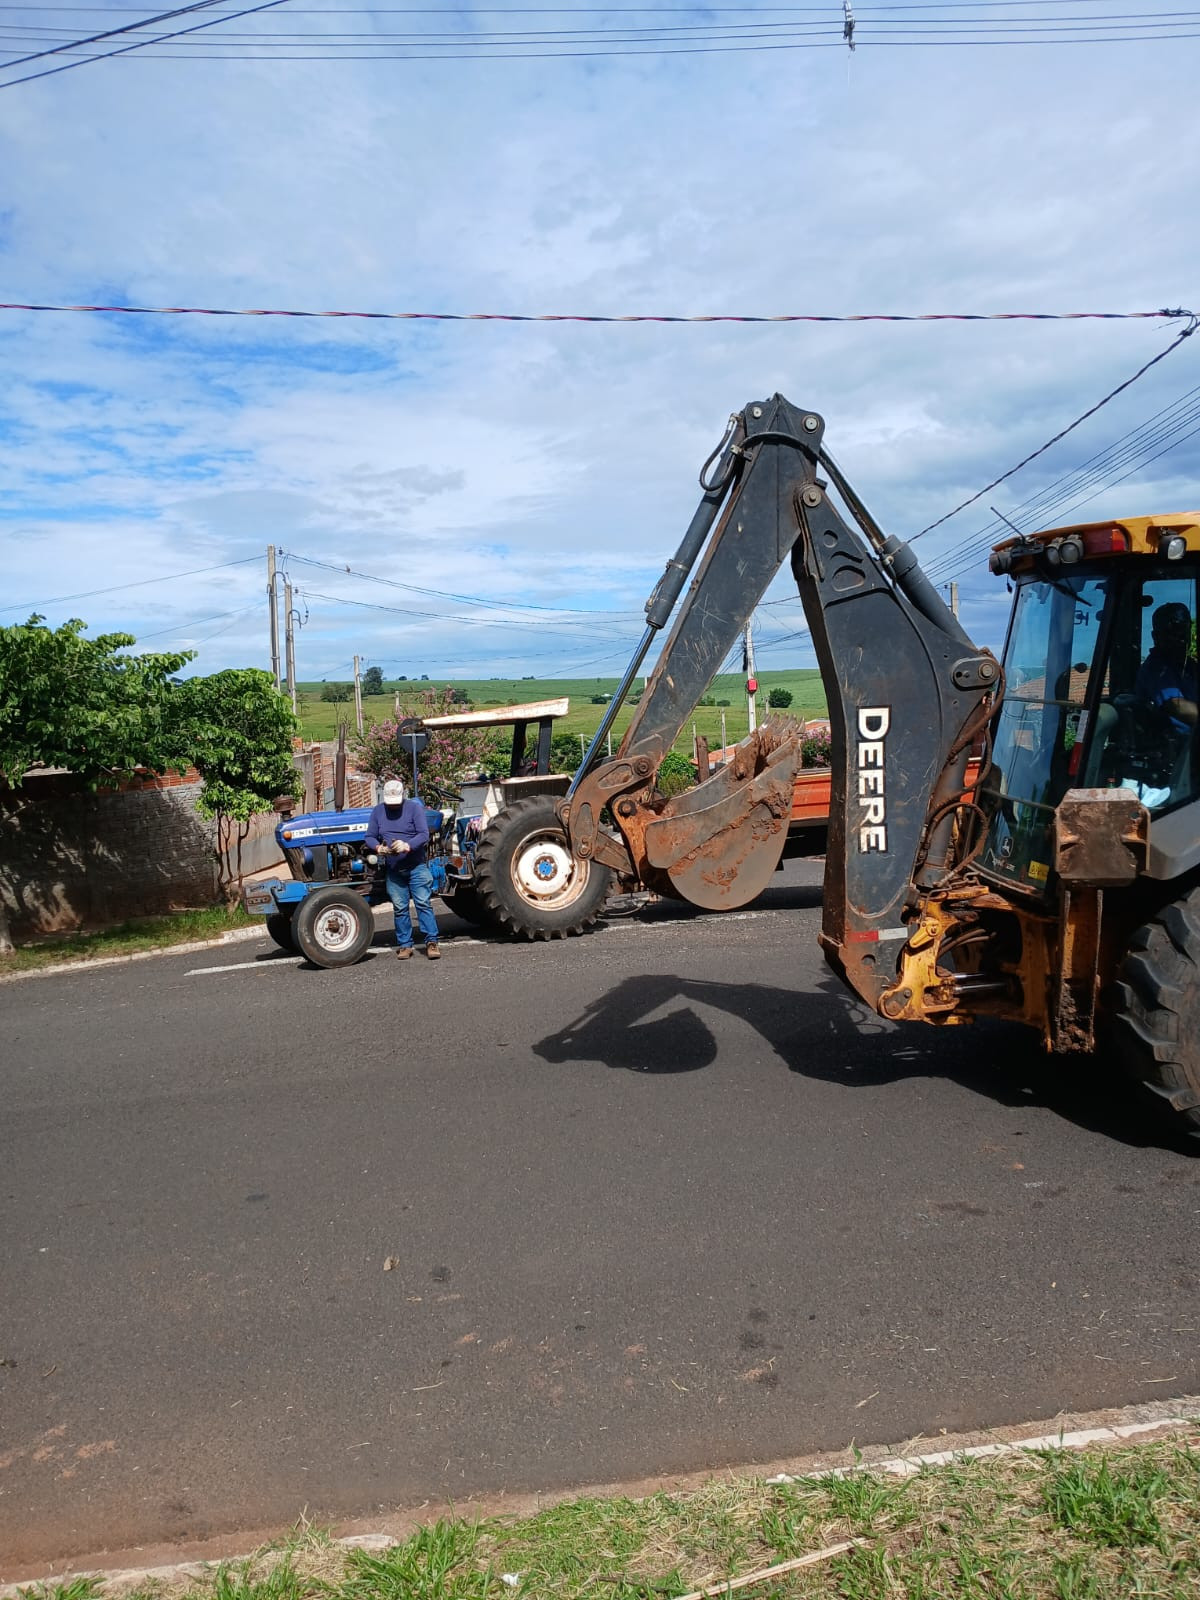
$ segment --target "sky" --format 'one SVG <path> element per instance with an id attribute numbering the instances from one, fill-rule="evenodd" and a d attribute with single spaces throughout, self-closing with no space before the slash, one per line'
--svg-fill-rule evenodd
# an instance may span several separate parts
<path id="1" fill-rule="evenodd" d="M 1200 309 L 1200 126 L 1190 112 L 1200 71 L 1200 11 L 1169 15 L 1098 0 L 855 8 L 856 50 L 842 44 L 843 8 L 358 8 L 311 0 L 18 84 L 79 54 L 0 68 L 0 300 L 9 303 L 674 316 Z M 1022 459 L 1172 343 L 1184 325 L 1159 321 L 662 325 L 153 317 L 0 311 L 0 624 L 81 617 L 91 632 L 129 631 L 145 650 L 195 650 L 189 672 L 269 664 L 265 548 L 273 543 L 295 588 L 297 677 L 346 679 L 355 653 L 390 677 L 618 675 L 642 630 L 642 605 L 696 508 L 698 471 L 733 410 L 777 392 L 826 418 L 826 445 L 880 523 L 909 538 Z M 1023 471 L 916 545 L 935 580 L 959 582 L 964 623 L 982 645 L 1000 646 L 1010 599 L 985 566 L 999 511 L 1024 527 L 1200 507 L 1200 337 L 1193 339 Z M 60 8 L 0 7 L 3 61 L 150 16 L 135 5 Z M 755 617 L 760 669 L 814 663 L 786 568 Z M 938 43 L 953 26 L 994 42 Z"/>

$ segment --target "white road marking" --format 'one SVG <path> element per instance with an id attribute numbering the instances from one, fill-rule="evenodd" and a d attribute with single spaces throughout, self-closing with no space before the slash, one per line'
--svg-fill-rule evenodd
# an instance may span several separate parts
<path id="1" fill-rule="evenodd" d="M 297 964 L 305 959 L 303 956 L 282 956 L 232 964 L 191 969 L 184 976 L 193 976 L 244 970 L 266 970 L 276 967 Z"/>

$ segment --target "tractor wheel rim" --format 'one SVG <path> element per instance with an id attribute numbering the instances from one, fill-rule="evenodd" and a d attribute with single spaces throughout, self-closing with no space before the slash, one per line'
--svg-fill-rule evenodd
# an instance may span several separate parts
<path id="1" fill-rule="evenodd" d="M 344 907 L 331 907 L 319 913 L 315 920 L 314 931 L 317 941 L 324 950 L 334 952 L 347 948 L 353 941 L 356 930 L 356 921 Z"/>
<path id="2" fill-rule="evenodd" d="M 512 869 L 514 884 L 527 901 L 543 906 L 570 902 L 576 898 L 586 880 L 586 864 L 575 860 L 559 835 L 540 834 L 524 840 L 514 855 Z"/>

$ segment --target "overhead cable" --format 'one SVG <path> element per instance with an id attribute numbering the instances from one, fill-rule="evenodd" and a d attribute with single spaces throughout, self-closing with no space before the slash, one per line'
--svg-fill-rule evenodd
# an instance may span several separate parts
<path id="1" fill-rule="evenodd" d="M 300 555 L 292 551 L 280 550 L 279 559 L 292 561 L 338 574 L 344 574 L 397 589 L 461 603 L 522 611 L 531 610 L 550 613 L 596 617 L 607 616 L 627 618 L 638 616 L 637 612 L 610 610 L 544 606 L 529 602 L 515 602 L 438 590 L 370 574 L 341 563 L 332 563 Z"/>
<path id="2" fill-rule="evenodd" d="M 177 17 L 212 8 L 220 0 L 197 0 L 197 3 L 191 4 L 125 25 L 62 44 L 56 44 L 49 48 L 4 64 L 6 69 L 26 64 L 63 51 L 80 48 L 133 31 L 139 30 Z"/>
<path id="3" fill-rule="evenodd" d="M 139 40 L 119 49 L 70 60 L 60 65 L 0 83 L 0 89 L 7 89 L 25 83 L 71 70 L 98 60 L 104 60 L 142 50 L 148 45 L 174 39 L 218 25 L 222 21 L 231 20 L 269 10 L 288 2 L 288 0 L 263 0 L 261 3 L 231 14 L 225 14 L 185 29 L 177 30 L 145 40 Z M 9 62 L 4 64 L 5 69 L 15 66 L 19 62 Z"/>
<path id="4" fill-rule="evenodd" d="M 33 602 L 24 602 L 0 607 L 0 612 L 30 610 L 36 612 L 42 607 L 80 599 L 86 599 L 148 585 L 180 579 L 260 561 L 261 557 L 256 555 L 196 569 L 111 586 L 104 588 L 70 594 Z"/>
<path id="5" fill-rule="evenodd" d="M 1188 324 L 1169 345 L 1073 421 L 1012 467 L 913 536 L 912 543 L 939 526 L 979 499 L 1043 454 L 1133 384 L 1154 366 L 1171 354 L 1194 332 L 1200 319 L 1192 312 L 1179 312 L 1189 317 Z"/>
<path id="6" fill-rule="evenodd" d="M 1050 312 L 797 314 L 639 314 L 607 315 L 554 313 L 528 314 L 485 312 L 362 311 L 267 308 L 216 308 L 212 307 L 0 302 L 0 311 L 171 316 L 268 317 L 308 319 L 468 322 L 614 324 L 626 323 L 679 324 L 737 323 L 750 324 L 810 323 L 815 324 L 1028 321 L 1167 320 L 1191 319 L 1181 339 L 1195 328 L 1196 314 L 1184 308 L 1115 312 Z"/>

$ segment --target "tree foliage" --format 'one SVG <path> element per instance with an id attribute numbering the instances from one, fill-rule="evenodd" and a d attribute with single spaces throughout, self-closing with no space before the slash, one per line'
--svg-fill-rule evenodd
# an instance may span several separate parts
<path id="1" fill-rule="evenodd" d="M 421 691 L 413 687 L 402 697 L 400 719 L 390 718 L 370 725 L 362 736 L 351 739 L 351 749 L 358 767 L 382 780 L 397 776 L 412 785 L 412 757 L 396 745 L 398 722 L 406 718 L 445 715 L 458 708 L 461 691 L 448 688 Z M 469 772 L 495 770 L 502 751 L 502 739 L 490 729 L 468 728 L 464 729 L 429 729 L 429 743 L 418 759 L 418 791 L 423 783 L 453 789 L 461 776 Z"/>
<path id="2" fill-rule="evenodd" d="M 382 670 L 377 664 L 367 668 L 362 677 L 361 684 L 362 692 L 366 695 L 375 696 L 383 693 L 383 677 Z"/>
<path id="3" fill-rule="evenodd" d="M 205 677 L 196 677 L 175 686 L 172 709 L 178 740 L 205 781 L 197 808 L 205 815 L 246 824 L 256 814 L 270 809 L 275 798 L 298 792 L 298 775 L 292 763 L 292 739 L 297 726 L 287 698 L 275 689 L 271 674 L 255 669 L 230 669 Z"/>
<path id="4" fill-rule="evenodd" d="M 347 702 L 352 700 L 354 695 L 353 683 L 328 682 L 322 685 L 321 696 L 321 701 L 328 703 Z"/>
<path id="5" fill-rule="evenodd" d="M 794 697 L 791 691 L 781 687 L 771 688 L 768 694 L 768 706 L 773 709 L 785 709 L 791 705 Z"/>
<path id="6" fill-rule="evenodd" d="M 685 755 L 670 749 L 666 754 L 660 765 L 656 781 L 656 787 L 660 793 L 669 797 L 681 793 L 695 784 L 697 775 L 695 766 Z"/>
<path id="7" fill-rule="evenodd" d="M 161 771 L 187 763 L 170 710 L 173 693 L 172 677 L 191 659 L 191 652 L 124 654 L 136 641 L 133 635 L 116 633 L 84 638 L 85 624 L 76 618 L 53 630 L 36 613 L 24 624 L 0 628 L 0 774 L 13 786 L 36 763 L 67 768 L 91 788 L 129 776 L 139 766 Z"/>

